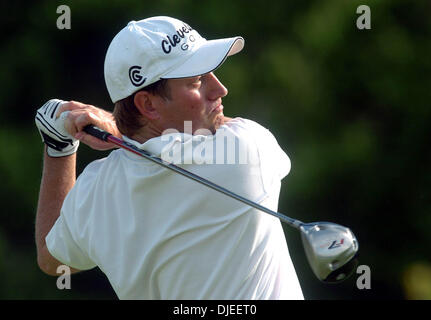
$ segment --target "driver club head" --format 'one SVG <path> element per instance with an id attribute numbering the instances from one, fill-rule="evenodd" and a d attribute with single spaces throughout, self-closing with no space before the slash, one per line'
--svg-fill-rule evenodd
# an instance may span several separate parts
<path id="1" fill-rule="evenodd" d="M 310 265 L 317 278 L 323 282 L 330 283 L 337 283 L 346 279 L 355 271 L 357 263 L 356 257 L 358 252 L 359 246 L 357 239 L 349 228 L 334 223 L 326 222 L 317 222 L 313 223 L 306 223 L 300 226 L 301 236 L 305 252 Z"/>

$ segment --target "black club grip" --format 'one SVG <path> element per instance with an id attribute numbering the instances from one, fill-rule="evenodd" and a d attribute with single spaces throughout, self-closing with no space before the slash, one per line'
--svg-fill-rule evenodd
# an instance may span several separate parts
<path id="1" fill-rule="evenodd" d="M 108 138 L 111 134 L 95 126 L 91 125 L 88 125 L 84 127 L 83 130 L 84 131 L 89 134 L 100 139 L 104 141 L 108 141 Z"/>

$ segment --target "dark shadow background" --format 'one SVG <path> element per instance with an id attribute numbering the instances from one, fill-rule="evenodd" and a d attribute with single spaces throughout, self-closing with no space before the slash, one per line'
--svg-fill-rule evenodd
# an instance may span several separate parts
<path id="1" fill-rule="evenodd" d="M 240 116 L 257 121 L 272 131 L 292 161 L 292 171 L 284 181 L 278 210 L 303 221 L 330 221 L 349 226 L 357 235 L 360 245 L 360 263 L 371 267 L 371 290 L 359 290 L 356 286 L 357 274 L 341 285 L 325 285 L 316 279 L 308 266 L 297 230 L 285 228 L 291 255 L 307 299 L 431 299 L 431 241 L 430 162 L 431 40 L 430 1 L 407 2 L 402 0 L 348 1 L 338 0 L 316 1 L 235 1 L 229 0 L 207 1 L 92 1 L 76 0 L 72 1 L 5 1 L 1 3 L 0 82 L 0 199 L 2 206 L 0 217 L 0 299 L 117 299 L 105 277 L 98 269 L 74 275 L 71 290 L 57 290 L 55 278 L 44 275 L 37 267 L 34 240 L 34 222 L 42 164 L 42 145 L 34 123 L 35 111 L 47 100 L 54 97 L 85 102 L 112 110 L 103 75 L 104 55 L 113 36 L 130 21 L 157 15 L 169 15 L 187 22 L 207 39 L 242 35 L 247 42 L 244 51 L 230 59 L 215 73 L 230 91 L 224 101 L 226 116 Z M 356 7 L 365 3 L 371 8 L 372 30 L 358 30 Z M 71 30 L 57 30 L 57 5 L 68 4 L 71 9 Z M 79 153 L 79 172 L 90 161 L 106 155 L 82 146 Z"/>

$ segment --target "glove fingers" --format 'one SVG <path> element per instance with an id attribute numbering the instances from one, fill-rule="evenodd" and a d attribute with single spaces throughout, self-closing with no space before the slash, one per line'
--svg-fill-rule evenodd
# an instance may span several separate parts
<path id="1" fill-rule="evenodd" d="M 50 100 L 42 106 L 42 108 L 44 116 L 48 116 L 52 119 L 54 118 L 55 114 L 55 112 L 60 105 L 64 101 L 57 99 L 52 99 Z"/>
<path id="2" fill-rule="evenodd" d="M 79 145 L 79 141 L 72 137 L 65 129 L 64 124 L 68 112 L 62 113 L 60 117 L 56 117 L 56 112 L 63 103 L 64 101 L 57 99 L 52 99 L 46 103 L 38 110 L 35 118 L 35 122 L 41 136 L 43 142 L 48 146 L 47 151 L 48 155 L 55 157 L 60 157 L 72 154 L 76 151 Z"/>

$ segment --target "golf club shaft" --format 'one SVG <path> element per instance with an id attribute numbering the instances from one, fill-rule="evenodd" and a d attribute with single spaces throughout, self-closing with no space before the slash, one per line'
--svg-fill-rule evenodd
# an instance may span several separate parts
<path id="1" fill-rule="evenodd" d="M 244 203 L 252 207 L 276 217 L 291 226 L 297 229 L 304 223 L 295 219 L 269 209 L 241 196 L 234 193 L 210 181 L 184 169 L 154 156 L 145 151 L 140 149 L 135 146 L 120 139 L 103 130 L 100 129 L 92 125 L 88 125 L 83 130 L 87 133 L 104 141 L 112 143 L 135 154 L 139 155 L 164 167 L 174 171 L 186 177 L 224 194 L 228 196 Z"/>

